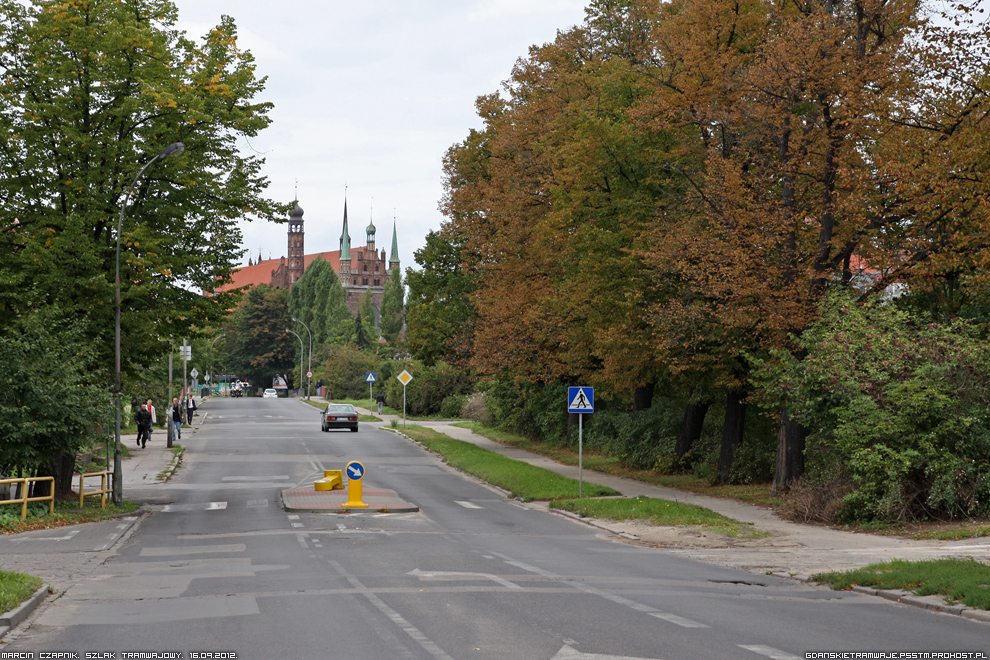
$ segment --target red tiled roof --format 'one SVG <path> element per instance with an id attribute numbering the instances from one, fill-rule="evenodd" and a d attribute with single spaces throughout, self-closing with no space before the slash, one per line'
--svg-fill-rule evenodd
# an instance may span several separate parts
<path id="1" fill-rule="evenodd" d="M 243 287 L 248 287 L 271 283 L 272 272 L 278 269 L 282 258 L 278 259 L 270 259 L 261 261 L 254 265 L 242 267 L 232 271 L 232 283 L 216 288 L 218 292 L 227 291 Z M 339 272 L 339 250 L 304 255 L 304 265 L 307 269 L 315 258 L 320 257 L 330 263 L 335 272 Z"/>

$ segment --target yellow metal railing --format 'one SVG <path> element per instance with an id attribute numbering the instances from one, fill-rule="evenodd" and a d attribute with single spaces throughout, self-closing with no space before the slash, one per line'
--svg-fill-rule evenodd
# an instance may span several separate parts
<path id="1" fill-rule="evenodd" d="M 84 499 L 86 496 L 97 495 L 101 495 L 101 508 L 105 508 L 106 504 L 106 497 L 112 490 L 108 485 L 110 482 L 109 475 L 112 473 L 108 470 L 91 473 L 84 473 L 79 475 L 80 479 L 79 484 L 79 508 L 84 508 Z M 95 477 L 97 476 L 101 477 L 101 484 L 100 489 L 86 492 L 84 488 L 84 482 L 86 477 Z"/>
<path id="2" fill-rule="evenodd" d="M 50 476 L 43 477 L 30 477 L 20 478 L 0 479 L 0 485 L 5 484 L 15 483 L 19 484 L 18 491 L 20 498 L 4 500 L 0 500 L 0 505 L 17 503 L 21 503 L 21 515 L 22 519 L 26 519 L 27 515 L 27 506 L 29 502 L 42 501 L 46 500 L 50 502 L 50 514 L 54 513 L 54 477 Z M 51 481 L 51 486 L 49 495 L 40 497 L 27 497 L 29 482 L 39 482 L 41 481 Z"/>

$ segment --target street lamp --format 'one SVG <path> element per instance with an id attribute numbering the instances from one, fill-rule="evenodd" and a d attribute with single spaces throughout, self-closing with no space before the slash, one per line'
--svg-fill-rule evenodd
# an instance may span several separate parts
<path id="1" fill-rule="evenodd" d="M 156 162 L 168 157 L 181 154 L 184 150 L 184 145 L 180 142 L 171 143 L 141 169 L 126 192 L 122 203 L 117 227 L 115 271 L 115 285 L 116 289 L 115 304 L 115 440 L 115 449 L 112 498 L 115 505 L 121 505 L 123 497 L 122 480 L 122 451 L 120 435 L 121 421 L 121 319 L 120 251 L 122 228 L 125 213 L 130 197 L 137 182 L 148 168 Z"/>
<path id="2" fill-rule="evenodd" d="M 310 342 L 309 347 L 309 366 L 307 374 L 307 400 L 310 398 L 311 384 L 311 376 L 308 375 L 312 371 L 311 367 L 312 353 L 312 334 L 310 330 L 306 324 L 293 316 L 292 320 L 303 325 L 306 328 L 309 335 Z"/>
<path id="3" fill-rule="evenodd" d="M 300 376 L 303 377 L 302 370 L 302 357 L 305 352 L 305 348 L 301 336 L 296 333 L 290 329 L 286 328 L 285 331 L 294 335 L 299 339 L 300 343 L 301 356 L 300 369 Z"/>

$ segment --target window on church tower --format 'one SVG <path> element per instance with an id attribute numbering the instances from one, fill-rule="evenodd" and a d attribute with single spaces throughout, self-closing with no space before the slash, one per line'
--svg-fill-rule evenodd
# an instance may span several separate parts
<path id="1" fill-rule="evenodd" d="M 362 284 L 364 285 L 368 285 L 368 280 L 369 279 L 365 278 L 362 280 Z"/>
<path id="2" fill-rule="evenodd" d="M 367 272 L 368 271 L 368 267 L 366 263 L 364 266 L 364 272 Z"/>
<path id="3" fill-rule="evenodd" d="M 380 279 L 375 279 L 374 282 L 374 286 L 380 286 Z"/>

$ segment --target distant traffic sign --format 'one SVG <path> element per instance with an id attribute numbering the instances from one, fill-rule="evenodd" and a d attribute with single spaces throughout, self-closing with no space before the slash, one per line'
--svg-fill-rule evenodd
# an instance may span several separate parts
<path id="1" fill-rule="evenodd" d="M 310 379 L 312 378 L 313 374 L 313 372 L 311 371 L 307 371 L 306 373 L 306 377 Z"/>
<path id="2" fill-rule="evenodd" d="M 567 409 L 569 413 L 594 413 L 594 388 L 580 386 L 578 387 L 568 387 L 568 407 Z"/>
<path id="3" fill-rule="evenodd" d="M 199 373 L 197 369 L 193 368 L 190 372 L 190 376 L 194 379 L 198 377 Z"/>
<path id="4" fill-rule="evenodd" d="M 366 376 L 366 382 L 371 383 L 377 382 L 376 381 L 376 374 L 372 372 L 368 372 Z"/>
<path id="5" fill-rule="evenodd" d="M 414 377 L 407 371 L 405 370 L 396 377 L 404 386 L 408 384 Z"/>

